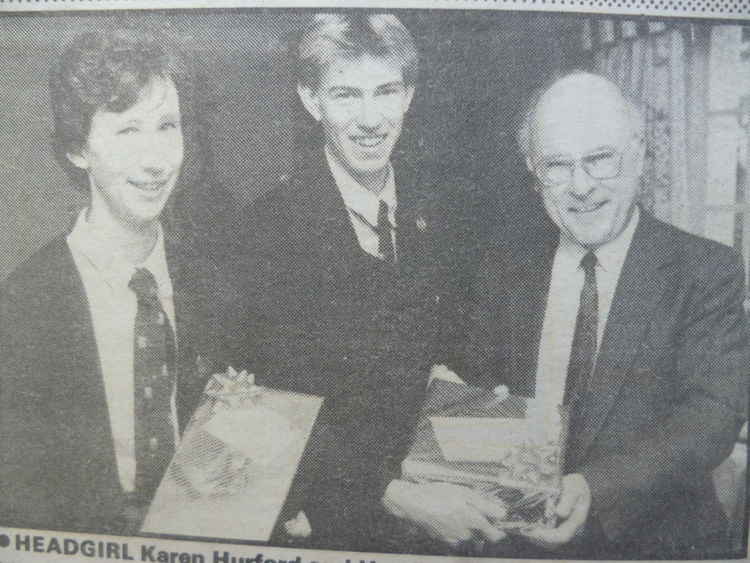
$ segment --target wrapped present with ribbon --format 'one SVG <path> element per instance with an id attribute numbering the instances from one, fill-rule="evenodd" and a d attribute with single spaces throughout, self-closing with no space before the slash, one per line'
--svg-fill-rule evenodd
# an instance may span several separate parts
<path id="1" fill-rule="evenodd" d="M 547 408 L 530 399 L 512 395 L 502 388 L 491 391 L 436 379 L 431 385 L 409 453 L 401 465 L 403 478 L 418 482 L 436 481 L 453 483 L 474 488 L 503 507 L 507 517 L 493 521 L 494 525 L 507 531 L 538 526 L 551 528 L 556 525 L 555 506 L 561 490 L 563 445 L 566 439 L 567 413 L 563 408 Z"/>
<path id="2" fill-rule="evenodd" d="M 230 367 L 226 373 L 213 375 L 204 392 L 203 401 L 194 413 L 154 498 L 142 528 L 141 532 L 267 541 L 270 537 L 283 506 L 322 402 L 320 397 L 280 391 L 256 385 L 252 373 L 238 372 Z"/>

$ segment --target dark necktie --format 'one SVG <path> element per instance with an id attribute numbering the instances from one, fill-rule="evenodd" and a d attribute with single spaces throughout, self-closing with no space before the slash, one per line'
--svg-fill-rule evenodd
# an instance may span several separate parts
<path id="1" fill-rule="evenodd" d="M 395 259 L 395 255 L 392 238 L 392 234 L 393 226 L 390 221 L 388 213 L 389 209 L 388 205 L 385 201 L 380 200 L 379 205 L 377 226 L 375 230 L 379 238 L 379 252 L 383 257 L 384 261 L 388 263 L 393 263 Z"/>
<path id="2" fill-rule="evenodd" d="M 580 433 L 584 417 L 583 405 L 589 378 L 594 366 L 597 350 L 598 314 L 598 299 L 595 268 L 597 263 L 596 255 L 590 250 L 581 260 L 580 265 L 584 272 L 585 277 L 584 282 L 580 295 L 579 307 L 571 349 L 571 353 L 567 373 L 564 402 L 570 409 L 569 413 L 568 452 L 572 455 L 566 455 L 566 465 L 573 463 L 577 447 L 577 439 Z"/>
<path id="3" fill-rule="evenodd" d="M 137 297 L 137 312 L 135 320 L 134 342 L 135 440 L 136 472 L 135 493 L 140 502 L 149 503 L 174 453 L 174 430 L 171 418 L 171 400 L 175 378 L 175 348 L 174 335 L 168 318 L 159 302 L 156 281 L 148 269 L 137 269 L 128 285 Z"/>

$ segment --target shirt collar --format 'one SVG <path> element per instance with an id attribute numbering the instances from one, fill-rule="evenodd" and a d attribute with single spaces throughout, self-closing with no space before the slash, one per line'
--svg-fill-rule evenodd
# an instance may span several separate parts
<path id="1" fill-rule="evenodd" d="M 327 161 L 335 182 L 340 192 L 346 207 L 361 215 L 373 224 L 377 223 L 378 207 L 381 200 L 388 204 L 390 213 L 394 213 L 397 204 L 394 173 L 392 166 L 389 162 L 384 188 L 380 193 L 376 194 L 359 183 L 342 167 L 326 146 L 325 151 Z"/>
<path id="2" fill-rule="evenodd" d="M 628 224 L 616 238 L 602 245 L 595 250 L 597 261 L 597 265 L 606 271 L 616 271 L 619 265 L 623 263 L 628 251 L 640 217 L 640 212 L 638 206 L 636 206 Z M 561 232 L 560 242 L 558 248 L 559 252 L 568 260 L 574 261 L 577 265 L 588 250 Z"/>
<path id="3" fill-rule="evenodd" d="M 149 255 L 139 264 L 134 265 L 123 258 L 122 253 L 101 232 L 96 229 L 87 221 L 88 208 L 81 211 L 72 230 L 67 238 L 68 243 L 73 250 L 83 256 L 95 270 L 99 272 L 106 283 L 112 288 L 127 287 L 136 268 L 147 268 L 155 278 L 160 296 L 166 298 L 172 298 L 172 286 L 166 258 L 163 231 L 161 224 L 157 224 L 157 239 Z"/>

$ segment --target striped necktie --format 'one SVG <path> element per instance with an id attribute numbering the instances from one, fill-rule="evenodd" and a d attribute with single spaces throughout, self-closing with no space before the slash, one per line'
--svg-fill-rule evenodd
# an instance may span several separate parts
<path id="1" fill-rule="evenodd" d="M 388 205 L 384 200 L 379 200 L 378 222 L 375 230 L 379 238 L 379 244 L 378 249 L 380 254 L 387 263 L 393 263 L 395 259 L 395 254 L 393 245 L 392 234 L 393 226 L 390 221 L 389 216 L 389 209 Z"/>
<path id="2" fill-rule="evenodd" d="M 581 260 L 580 266 L 584 272 L 584 282 L 580 295 L 579 308 L 575 328 L 567 374 L 564 401 L 569 407 L 569 425 L 567 451 L 571 454 L 566 456 L 566 465 L 574 463 L 577 452 L 578 444 L 577 440 L 581 433 L 583 423 L 585 416 L 584 405 L 589 379 L 594 367 L 597 350 L 598 318 L 598 298 L 595 268 L 597 264 L 597 258 L 593 252 L 589 251 Z"/>
<path id="3" fill-rule="evenodd" d="M 171 414 L 171 403 L 175 382 L 175 343 L 172 328 L 158 298 L 157 284 L 151 272 L 142 267 L 134 273 L 129 285 L 137 297 L 137 312 L 135 321 L 134 340 L 135 442 L 136 470 L 135 493 L 140 502 L 149 503 L 174 453 L 174 429 Z"/>

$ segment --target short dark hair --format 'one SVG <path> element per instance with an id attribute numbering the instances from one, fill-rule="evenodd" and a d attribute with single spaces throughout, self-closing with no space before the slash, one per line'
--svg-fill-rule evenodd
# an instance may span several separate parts
<path id="1" fill-rule="evenodd" d="M 86 172 L 74 166 L 67 158 L 67 154 L 80 152 L 87 142 L 93 115 L 100 109 L 117 112 L 124 111 L 136 103 L 142 91 L 155 78 L 172 79 L 180 97 L 180 106 L 183 119 L 190 118 L 193 112 L 194 88 L 192 74 L 182 53 L 167 44 L 164 39 L 148 32 L 131 29 L 119 29 L 85 33 L 77 36 L 66 48 L 50 72 L 50 96 L 54 124 L 53 145 L 56 158 L 78 188 L 88 191 L 88 180 Z"/>
<path id="2" fill-rule="evenodd" d="M 408 86 L 414 86 L 417 80 L 419 61 L 413 37 L 396 16 L 391 14 L 363 12 L 346 12 L 344 13 L 322 13 L 315 15 L 303 33 L 298 45 L 297 76 L 300 85 L 314 89 L 318 87 L 322 76 L 328 67 L 337 59 L 355 60 L 365 55 L 395 60 L 401 66 L 404 82 Z"/>

